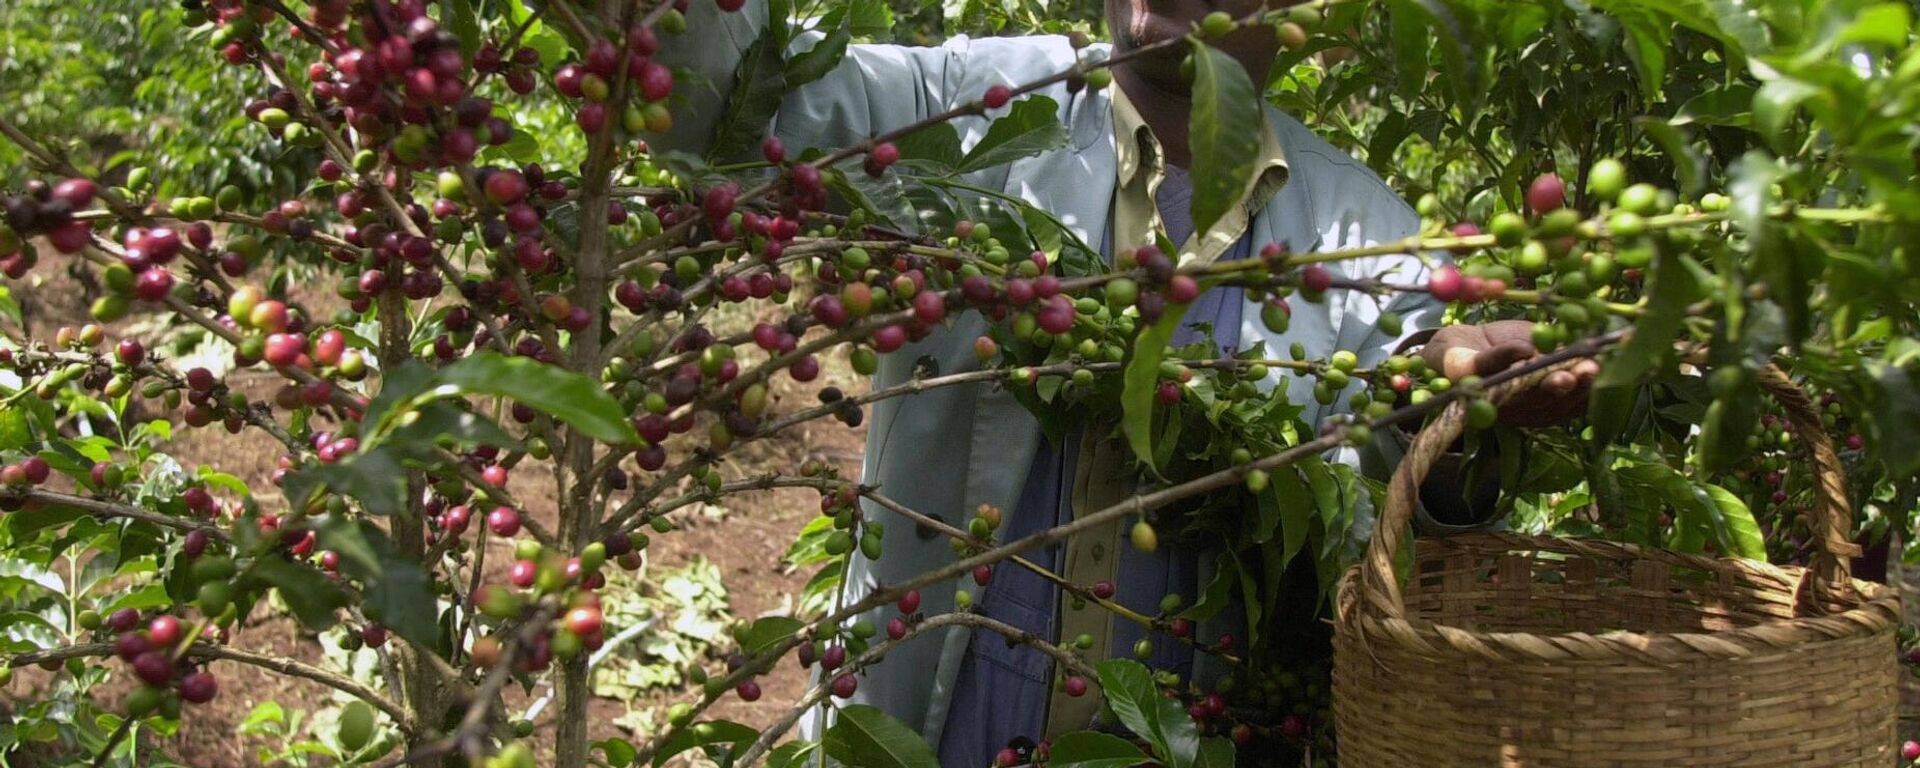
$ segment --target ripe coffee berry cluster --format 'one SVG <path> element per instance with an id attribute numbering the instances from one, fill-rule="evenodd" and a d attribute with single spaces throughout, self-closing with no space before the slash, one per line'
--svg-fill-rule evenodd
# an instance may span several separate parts
<path id="1" fill-rule="evenodd" d="M 210 672 L 183 662 L 184 647 L 196 640 L 186 636 L 186 631 L 178 617 L 166 614 L 155 615 L 142 627 L 140 614 L 131 608 L 118 610 L 104 621 L 106 629 L 115 633 L 114 652 L 144 685 L 129 694 L 125 704 L 129 717 L 143 717 L 156 712 L 171 719 L 179 716 L 181 703 L 203 704 L 218 696 L 219 682 Z"/>

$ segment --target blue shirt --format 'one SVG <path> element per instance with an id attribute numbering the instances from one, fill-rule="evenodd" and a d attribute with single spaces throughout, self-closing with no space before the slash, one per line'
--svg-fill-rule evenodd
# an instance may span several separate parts
<path id="1" fill-rule="evenodd" d="M 1054 681 L 1052 660 L 1028 646 L 1009 646 L 1000 635 L 977 629 L 964 657 L 938 750 L 944 768 L 975 768 L 991 764 L 997 753 L 1015 739 L 1041 740 Z M 1082 432 L 1073 429 L 1059 445 L 1044 441 L 1038 448 L 1015 506 L 1003 521 L 1002 540 L 1016 540 L 1071 521 L 1073 513 L 1068 499 Z M 1115 601 L 1144 615 L 1157 615 L 1162 596 L 1174 592 L 1191 599 L 1199 593 L 1202 550 L 1165 546 L 1151 554 L 1123 547 L 1117 570 Z M 1055 641 L 1062 591 L 1037 573 L 1009 564 L 997 568 L 978 605 L 982 614 Z M 1236 349 L 1244 300 L 1239 287 L 1218 287 L 1203 294 L 1188 309 L 1172 344 L 1178 347 L 1204 338 L 1202 324 L 1210 325 L 1216 349 Z M 1193 230 L 1190 214 L 1191 184 L 1186 171 L 1169 166 L 1155 197 L 1170 241 L 1184 243 Z M 1157 637 L 1149 667 L 1190 675 L 1195 657 L 1192 646 Z M 1135 622 L 1116 622 L 1110 647 L 1129 650 L 1147 631 Z M 1061 544 L 1028 558 L 1056 573 L 1061 569 Z M 1251 241 L 1244 234 L 1222 257 L 1225 261 L 1247 258 Z M 1111 261 L 1110 246 L 1102 252 Z"/>

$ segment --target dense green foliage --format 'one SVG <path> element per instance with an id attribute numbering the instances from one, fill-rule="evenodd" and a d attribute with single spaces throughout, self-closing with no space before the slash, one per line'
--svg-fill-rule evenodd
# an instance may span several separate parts
<path id="1" fill-rule="evenodd" d="M 159 184 L 158 193 L 168 196 L 235 182 L 262 200 L 298 192 L 296 170 L 314 162 L 306 153 L 287 153 L 251 126 L 240 111 L 251 95 L 247 84 L 228 76 L 223 62 L 205 55 L 204 34 L 181 34 L 185 14 L 179 3 L 162 0 L 74 2 L 23 0 L 0 7 L 0 88 L 10 94 L 8 109 L 23 129 L 65 143 L 77 159 L 108 178 L 122 179 L 133 166 L 147 166 Z M 17 176 L 28 168 L 26 155 L 11 143 L 0 145 L 0 166 Z"/>

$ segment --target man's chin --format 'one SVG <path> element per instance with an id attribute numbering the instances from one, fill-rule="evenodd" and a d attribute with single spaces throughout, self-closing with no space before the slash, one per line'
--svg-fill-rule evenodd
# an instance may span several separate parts
<path id="1" fill-rule="evenodd" d="M 1189 25 L 1161 15 L 1149 13 L 1131 23 L 1125 33 L 1125 48 L 1138 48 L 1179 38 L 1185 36 L 1189 30 Z"/>
<path id="2" fill-rule="evenodd" d="M 1181 72 L 1184 59 L 1188 53 L 1182 48 L 1177 46 L 1154 52 L 1133 60 L 1128 67 L 1132 74 L 1144 83 L 1165 94 L 1178 94 L 1188 92 L 1190 85 Z"/>

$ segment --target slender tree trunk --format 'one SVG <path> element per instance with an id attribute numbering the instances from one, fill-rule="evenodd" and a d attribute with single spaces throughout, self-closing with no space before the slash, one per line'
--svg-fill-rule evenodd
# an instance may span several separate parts
<path id="1" fill-rule="evenodd" d="M 614 159 L 613 130 L 604 130 L 592 138 L 582 176 L 575 290 L 571 302 L 594 318 L 587 328 L 572 335 L 568 358 L 569 369 L 594 377 L 604 343 L 601 324 L 607 297 L 608 216 Z M 600 510 L 593 502 L 595 441 L 573 430 L 567 430 L 562 476 L 570 485 L 562 498 L 559 537 L 568 552 L 577 554 L 591 541 L 600 523 Z M 555 688 L 558 700 L 556 730 L 556 765 L 567 768 L 587 765 L 589 684 L 586 653 L 562 663 Z M 609 112 L 617 115 L 628 93 L 624 55 Z M 610 4 L 602 3 L 603 11 L 611 10 Z"/>
<path id="2" fill-rule="evenodd" d="M 392 652 L 402 679 L 394 682 L 403 690 L 405 704 L 424 727 L 413 747 L 432 741 L 442 726 L 446 706 L 442 683 L 435 668 L 420 654 L 431 653 L 432 649 L 421 649 L 404 640 L 393 644 Z M 395 370 L 409 358 L 410 321 L 406 313 L 405 299 L 396 288 L 390 288 L 379 296 L 379 315 L 381 322 L 379 357 L 382 372 Z M 407 474 L 407 494 L 403 514 L 390 522 L 391 533 L 400 555 L 416 560 L 423 558 L 427 549 L 422 514 L 423 479 L 416 471 Z M 445 764 L 441 758 L 435 757 L 415 764 L 424 768 L 438 768 Z"/>

